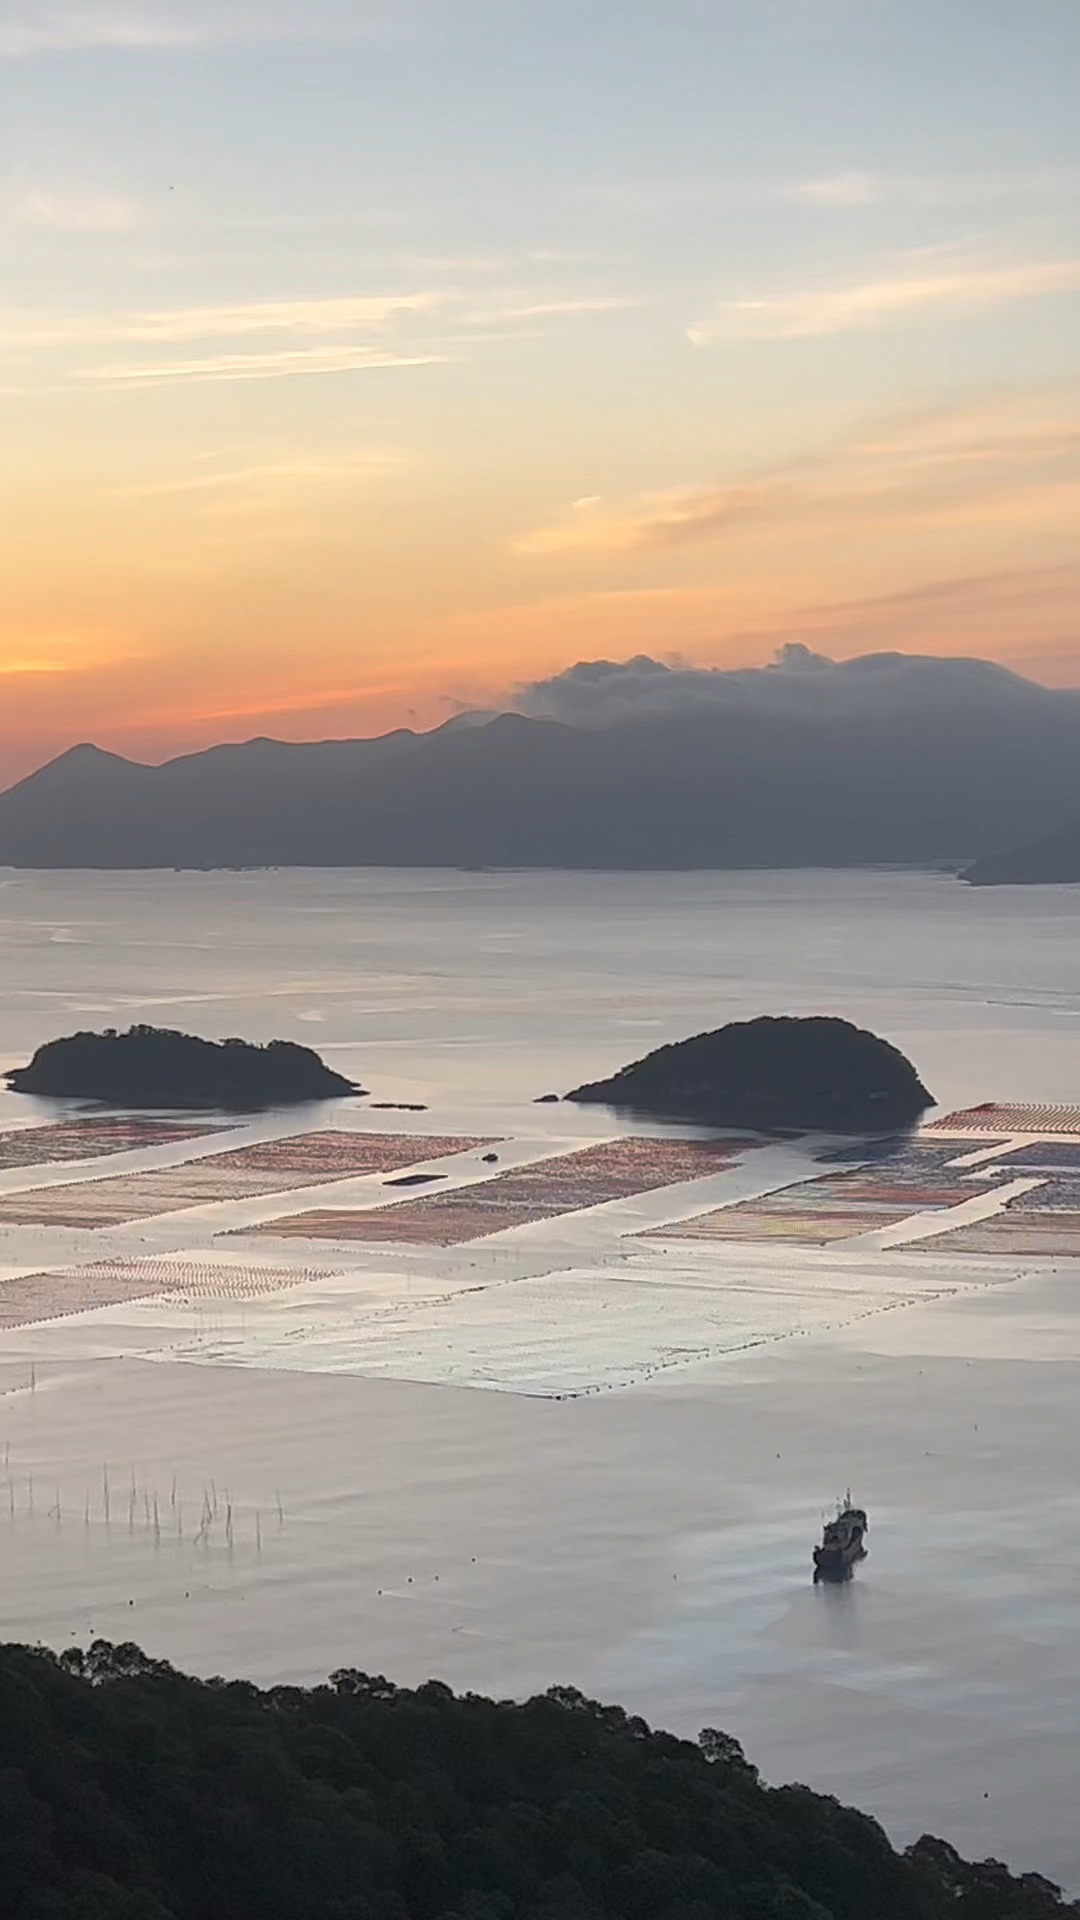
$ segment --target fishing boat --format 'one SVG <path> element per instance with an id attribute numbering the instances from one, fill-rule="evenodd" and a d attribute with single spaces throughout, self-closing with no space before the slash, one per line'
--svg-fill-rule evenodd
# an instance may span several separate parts
<path id="1" fill-rule="evenodd" d="M 866 1557 L 865 1536 L 868 1530 L 867 1512 L 853 1505 L 850 1490 L 838 1504 L 836 1516 L 825 1523 L 821 1543 L 813 1549 L 814 1581 L 840 1582 L 848 1579 L 856 1563 Z"/>

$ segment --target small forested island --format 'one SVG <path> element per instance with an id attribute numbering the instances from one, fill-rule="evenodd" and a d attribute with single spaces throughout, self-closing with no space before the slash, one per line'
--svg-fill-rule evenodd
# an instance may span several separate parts
<path id="1" fill-rule="evenodd" d="M 734 1739 L 710 1729 L 693 1745 L 563 1687 L 522 1704 L 454 1694 L 436 1681 L 410 1691 L 350 1669 L 311 1689 L 189 1678 L 135 1647 L 98 1641 L 85 1651 L 0 1647 L 0 1910 L 22 1920 L 565 1920 L 1040 1920 L 1080 1914 L 1039 1874 L 1013 1875 L 1000 1863 L 967 1864 L 948 1843 L 925 1837 L 900 1855 L 875 1820 L 801 1786 L 767 1788 Z"/>
<path id="2" fill-rule="evenodd" d="M 760 1017 L 664 1046 L 603 1081 L 580 1087 L 566 1097 L 574 1101 L 606 1104 L 654 1117 L 766 1131 L 885 1132 L 910 1125 L 934 1102 L 906 1057 L 890 1043 L 842 1019 L 829 1017 Z"/>
<path id="3" fill-rule="evenodd" d="M 10 1072 L 6 1078 L 12 1091 L 45 1096 L 85 1098 L 127 1108 L 212 1108 L 239 1111 L 345 1096 L 358 1091 L 352 1083 L 328 1067 L 313 1050 L 281 1039 L 260 1046 L 236 1039 L 215 1042 L 169 1030 L 138 1024 L 127 1031 L 81 1032 L 40 1046 L 28 1066 Z"/>

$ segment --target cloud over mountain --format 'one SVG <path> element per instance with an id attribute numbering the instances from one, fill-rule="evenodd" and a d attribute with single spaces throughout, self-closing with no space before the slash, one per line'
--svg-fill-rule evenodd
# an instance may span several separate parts
<path id="1" fill-rule="evenodd" d="M 31 866 L 404 865 L 701 868 L 961 862 L 1048 831 L 1080 812 L 1080 692 L 1055 692 L 981 660 L 878 654 L 838 663 L 791 643 L 766 667 L 729 670 L 667 664 L 652 658 L 583 662 L 519 692 L 518 711 L 433 730 L 306 745 L 255 740 L 148 767 L 85 748 L 68 753 L 0 796 L 0 863 Z"/>
<path id="2" fill-rule="evenodd" d="M 731 669 L 665 663 L 643 654 L 625 661 L 582 661 L 549 678 L 520 688 L 514 701 L 519 712 L 580 727 L 601 728 L 662 716 L 754 713 L 766 717 L 841 720 L 936 717 L 952 707 L 967 712 L 978 706 L 1015 702 L 1018 707 L 1039 707 L 1057 698 L 1073 701 L 1080 714 L 1080 693 L 1059 696 L 990 661 L 878 652 L 837 663 L 799 643 L 786 643 L 768 666 Z"/>

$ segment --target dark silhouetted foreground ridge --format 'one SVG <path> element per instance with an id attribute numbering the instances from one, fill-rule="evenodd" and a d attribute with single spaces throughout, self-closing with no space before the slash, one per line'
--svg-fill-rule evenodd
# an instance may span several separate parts
<path id="1" fill-rule="evenodd" d="M 147 1026 L 135 1026 L 126 1032 L 80 1033 L 45 1044 L 38 1049 L 29 1065 L 6 1076 L 13 1091 L 57 1097 L 82 1097 L 124 1107 L 252 1109 L 348 1095 L 357 1091 L 353 1084 L 326 1066 L 313 1050 L 279 1039 L 260 1047 L 234 1038 L 217 1042 Z"/>
<path id="2" fill-rule="evenodd" d="M 945 1842 L 925 1838 L 900 1856 L 875 1821 L 802 1787 L 766 1788 L 731 1738 L 709 1730 L 698 1746 L 649 1729 L 645 1722 L 561 1688 L 521 1705 L 453 1694 L 434 1681 L 412 1692 L 350 1670 L 311 1690 L 189 1679 L 132 1647 L 97 1643 L 86 1653 L 0 1648 L 0 1911 L 22 1920 L 946 1920 L 1057 1920 L 1080 1912 L 1038 1875 L 1013 1876 L 995 1861 L 970 1866 Z"/>
<path id="3" fill-rule="evenodd" d="M 763 1130 L 882 1132 L 912 1124 L 933 1101 L 909 1061 L 891 1044 L 838 1018 L 762 1017 L 664 1046 L 604 1081 L 582 1087 L 568 1095 L 571 1100 L 607 1104 L 654 1116 Z"/>
<path id="4" fill-rule="evenodd" d="M 962 877 L 972 885 L 1036 884 L 1074 884 L 1080 882 L 1080 820 L 1076 820 L 1067 827 L 1038 841 L 981 859 L 965 871 Z"/>

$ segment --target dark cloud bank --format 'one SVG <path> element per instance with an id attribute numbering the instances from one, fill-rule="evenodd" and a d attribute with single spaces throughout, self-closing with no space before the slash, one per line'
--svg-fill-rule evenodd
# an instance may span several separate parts
<path id="1" fill-rule="evenodd" d="M 585 727 L 605 727 L 657 717 L 750 714 L 787 719 L 866 721 L 897 720 L 985 702 L 1020 702 L 1027 696 L 1036 705 L 1059 697 L 1080 704 L 1080 694 L 1058 696 L 993 663 L 972 659 L 880 653 L 837 663 L 797 642 L 781 646 L 773 662 L 765 667 L 728 669 L 665 664 L 642 654 L 623 662 L 580 662 L 550 679 L 535 682 L 519 690 L 515 704 L 520 712 Z"/>
<path id="2" fill-rule="evenodd" d="M 881 654 L 837 664 L 792 645 L 768 667 L 730 671 L 666 665 L 650 659 L 583 663 L 519 691 L 514 712 L 491 716 L 465 715 L 426 735 L 401 730 L 375 740 L 293 744 L 262 740 L 222 747 L 150 768 L 80 747 L 0 796 L 0 863 L 32 866 L 444 865 L 655 868 L 965 863 L 1053 832 L 1080 813 L 1080 692 L 1050 690 L 984 661 Z"/>

